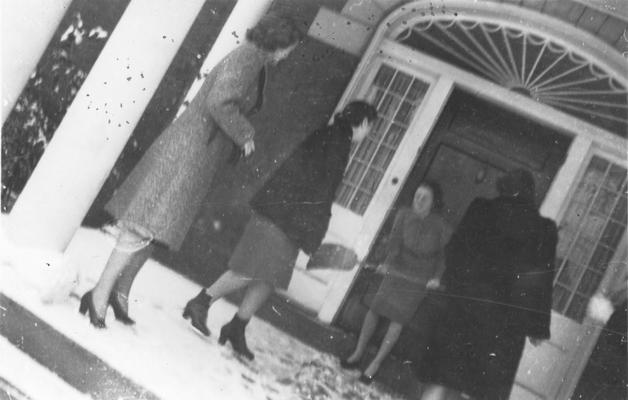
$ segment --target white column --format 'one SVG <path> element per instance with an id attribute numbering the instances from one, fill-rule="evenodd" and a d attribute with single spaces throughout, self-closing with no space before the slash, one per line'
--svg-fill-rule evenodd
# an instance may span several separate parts
<path id="1" fill-rule="evenodd" d="M 184 99 L 184 104 L 189 103 L 197 93 L 204 81 L 204 76 L 223 58 L 245 40 L 246 31 L 255 25 L 259 20 L 267 11 L 272 3 L 272 0 L 238 0 L 231 13 L 220 32 L 201 67 L 199 77 L 193 82 Z M 177 116 L 186 108 L 183 104 L 178 111 Z"/>
<path id="2" fill-rule="evenodd" d="M 205 0 L 132 0 L 120 20 L 70 107 L 10 214 L 8 224 L 8 236 L 15 244 L 53 251 L 63 251 L 77 229 L 117 159 L 203 4 Z"/>
<path id="3" fill-rule="evenodd" d="M 1 36 L 2 73 L 1 77 L 2 83 L 2 124 L 10 112 L 47 46 L 72 0 L 2 0 L 0 8 L 1 20 L 2 24 L 0 32 Z"/>

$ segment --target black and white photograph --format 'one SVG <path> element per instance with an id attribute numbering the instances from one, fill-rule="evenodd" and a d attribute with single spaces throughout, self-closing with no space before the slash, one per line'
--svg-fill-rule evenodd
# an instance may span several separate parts
<path id="1" fill-rule="evenodd" d="M 0 221 L 0 400 L 624 400 L 628 398 L 628 1 L 616 0 L 0 0 L 2 127 Z"/>

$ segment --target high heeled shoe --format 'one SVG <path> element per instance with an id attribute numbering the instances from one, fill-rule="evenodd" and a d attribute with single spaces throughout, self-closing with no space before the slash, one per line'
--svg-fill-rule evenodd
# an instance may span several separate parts
<path id="1" fill-rule="evenodd" d="M 208 312 L 212 297 L 207 294 L 206 293 L 204 288 L 199 294 L 188 302 L 185 307 L 182 315 L 184 319 L 190 319 L 191 325 L 205 336 L 209 336 L 210 332 L 206 324 Z"/>
<path id="2" fill-rule="evenodd" d="M 106 328 L 105 321 L 103 317 L 98 316 L 94 305 L 91 291 L 89 291 L 81 297 L 79 312 L 84 315 L 89 311 L 89 316 L 90 322 L 94 327 L 98 329 L 102 329 Z"/>
<path id="3" fill-rule="evenodd" d="M 248 348 L 245 337 L 244 332 L 246 325 L 249 322 L 239 318 L 237 314 L 235 314 L 232 321 L 222 327 L 218 341 L 222 345 L 229 341 L 234 351 L 239 354 L 250 360 L 254 360 L 254 355 Z"/>
<path id="4" fill-rule="evenodd" d="M 366 385 L 370 385 L 372 382 L 374 378 L 374 376 L 369 376 L 363 373 L 362 373 L 359 378 L 358 381 Z"/>
<path id="5" fill-rule="evenodd" d="M 112 308 L 114 313 L 115 318 L 121 322 L 126 325 L 134 325 L 135 321 L 129 317 L 128 313 L 124 309 L 116 293 L 112 293 L 109 298 L 109 304 Z"/>

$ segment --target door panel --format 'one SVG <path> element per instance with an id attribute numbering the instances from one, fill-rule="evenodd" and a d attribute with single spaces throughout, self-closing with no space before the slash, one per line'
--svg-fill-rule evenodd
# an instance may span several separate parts
<path id="1" fill-rule="evenodd" d="M 372 226 L 377 230 L 394 200 L 399 189 L 398 179 L 389 176 L 400 163 L 400 158 L 408 158 L 407 149 L 414 148 L 414 156 L 424 138 L 407 134 L 410 128 L 421 120 L 428 126 L 437 118 L 424 111 L 427 98 L 434 93 L 435 78 L 402 66 L 396 65 L 377 57 L 366 76 L 363 85 L 351 97 L 364 99 L 375 105 L 378 111 L 378 118 L 372 130 L 362 142 L 352 148 L 348 165 L 332 208 L 332 216 L 324 243 L 339 245 L 361 259 L 370 247 L 373 239 Z M 333 267 L 325 271 L 306 270 L 307 256 L 301 255 L 298 260 L 292 280 L 285 294 L 318 314 L 321 319 L 330 322 L 336 314 L 357 272 L 357 265 L 351 270 L 341 270 Z M 445 104 L 437 95 L 433 101 L 437 104 Z"/>
<path id="2" fill-rule="evenodd" d="M 443 215 L 452 226 L 456 226 L 462 217 L 471 200 L 477 197 L 493 197 L 495 193 L 495 183 L 498 177 L 503 174 L 504 170 L 490 164 L 478 157 L 442 142 L 438 149 L 428 171 L 426 178 L 439 183 L 443 191 L 443 198 L 445 206 L 443 210 Z M 458 194 L 465 193 L 464 197 Z"/>

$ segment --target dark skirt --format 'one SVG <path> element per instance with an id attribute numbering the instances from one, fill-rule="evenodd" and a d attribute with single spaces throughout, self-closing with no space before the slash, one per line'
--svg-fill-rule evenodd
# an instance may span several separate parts
<path id="1" fill-rule="evenodd" d="M 426 283 L 411 282 L 399 277 L 391 276 L 386 276 L 383 280 L 371 304 L 370 308 L 374 313 L 387 318 L 403 325 L 407 324 L 415 313 L 419 305 L 426 295 Z"/>
<path id="2" fill-rule="evenodd" d="M 298 249 L 292 241 L 285 235 L 283 231 L 266 218 L 254 213 L 245 228 L 244 232 L 233 253 L 228 265 L 230 270 L 253 280 L 268 282 L 276 288 L 283 289 L 287 288 L 291 278 L 298 253 Z"/>

